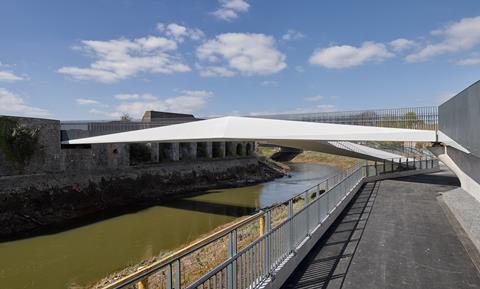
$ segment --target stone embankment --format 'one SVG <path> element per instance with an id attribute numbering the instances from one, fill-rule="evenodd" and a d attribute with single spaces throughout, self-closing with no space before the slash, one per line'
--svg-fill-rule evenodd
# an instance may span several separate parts
<path id="1" fill-rule="evenodd" d="M 284 175 L 281 169 L 258 160 L 254 156 L 234 159 L 225 159 L 146 165 L 125 169 L 83 172 L 74 174 L 60 173 L 48 173 L 0 177 L 0 237 L 0 241 L 26 237 L 46 232 L 95 221 L 102 218 L 154 205 L 163 201 L 216 188 L 236 187 L 268 181 Z"/>

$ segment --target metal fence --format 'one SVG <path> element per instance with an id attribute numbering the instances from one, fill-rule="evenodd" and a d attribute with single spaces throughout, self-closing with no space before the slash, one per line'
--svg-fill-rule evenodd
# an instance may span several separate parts
<path id="1" fill-rule="evenodd" d="M 128 131 L 144 129 L 165 126 L 189 122 L 201 120 L 202 119 L 188 118 L 167 118 L 150 122 L 134 121 L 67 121 L 61 122 L 61 130 L 66 131 L 84 131 L 88 132 L 88 136 L 95 136 Z"/>
<path id="2" fill-rule="evenodd" d="M 260 115 L 254 117 L 262 118 L 288 120 L 342 124 L 368 126 L 402 128 L 414 129 L 437 130 L 438 126 L 438 106 L 430 106 L 428 107 L 421 107 L 386 109 L 336 112 L 303 113 L 297 114 L 288 114 Z"/>
<path id="3" fill-rule="evenodd" d="M 391 173 L 410 170 L 420 170 L 438 167 L 438 159 L 404 159 L 393 159 L 384 163 L 376 163 L 353 167 L 314 186 L 282 203 L 273 205 L 181 250 L 170 256 L 146 267 L 129 276 L 119 280 L 104 288 L 181 289 L 187 288 L 214 289 L 251 289 L 268 280 L 281 264 L 299 248 L 309 235 L 326 222 L 347 199 L 350 193 L 368 177 L 387 175 Z"/>

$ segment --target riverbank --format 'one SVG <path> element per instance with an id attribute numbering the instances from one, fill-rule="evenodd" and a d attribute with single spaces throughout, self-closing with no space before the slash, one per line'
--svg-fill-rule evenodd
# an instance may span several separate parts
<path id="1" fill-rule="evenodd" d="M 269 206 L 273 204 L 278 204 L 299 193 L 303 190 L 338 172 L 338 170 L 333 170 L 327 166 L 311 164 L 290 164 L 292 170 L 288 177 L 282 178 L 271 182 L 271 190 L 275 195 L 276 199 L 270 199 L 265 196 L 264 203 L 259 203 L 260 207 Z M 227 239 L 221 239 L 212 246 L 208 246 L 182 260 L 182 286 L 187 286 L 189 281 L 194 280 L 225 260 L 227 247 Z M 86 287 L 90 289 L 100 289 L 113 282 L 136 272 L 167 257 L 171 254 L 189 246 L 209 236 L 249 217 L 254 211 L 248 214 L 234 219 L 213 229 L 209 232 L 201 235 L 190 242 L 185 243 L 175 248 L 152 257 L 146 258 L 139 262 L 126 267 L 111 274 L 97 282 Z M 241 195 L 248 195 L 248 191 L 245 189 L 258 187 L 258 185 L 239 189 L 229 189 L 230 193 L 224 198 L 220 199 L 218 194 L 225 194 L 223 190 L 217 191 L 212 191 L 195 200 L 202 202 L 212 201 L 214 200 L 223 206 L 230 206 L 243 203 Z M 256 220 L 238 232 L 238 248 L 242 248 L 250 243 L 254 240 L 259 237 L 260 225 Z M 163 288 L 166 280 L 165 271 L 161 270 L 152 276 L 147 281 L 155 288 Z M 278 225 L 287 215 L 287 206 L 281 205 L 272 213 L 272 227 Z M 297 211 L 303 206 L 303 200 L 299 198 L 298 202 L 294 202 L 294 210 Z M 289 194 L 283 194 L 283 190 L 281 186 L 287 186 L 291 188 Z M 327 169 L 323 174 L 318 174 L 318 168 Z M 240 202 L 230 202 L 231 198 L 239 198 Z M 185 202 L 191 201 L 191 197 L 180 201 Z M 198 265 L 198 260 L 202 260 L 202 264 Z M 262 186 L 269 185 L 269 182 L 261 185 Z"/>
<path id="2" fill-rule="evenodd" d="M 341 169 L 347 169 L 357 164 L 358 160 L 353 158 L 347 157 L 328 154 L 320 152 L 310 151 L 303 151 L 291 160 L 290 159 L 290 163 L 301 163 L 316 164 L 332 166 Z M 268 159 L 275 153 L 279 151 L 279 149 L 275 147 L 263 147 L 259 146 L 257 149 L 257 153 L 262 156 Z"/>
<path id="3" fill-rule="evenodd" d="M 87 172 L 75 175 L 59 174 L 48 174 L 8 177 L 0 178 L 0 231 L 0 241 L 5 241 L 59 231 L 96 221 L 100 218 L 112 217 L 130 211 L 134 211 L 166 201 L 185 196 L 189 194 L 213 189 L 237 187 L 269 181 L 285 175 L 280 169 L 259 161 L 254 157 L 243 157 L 245 158 L 197 161 L 190 163 L 175 163 L 136 167 L 125 170 Z"/>

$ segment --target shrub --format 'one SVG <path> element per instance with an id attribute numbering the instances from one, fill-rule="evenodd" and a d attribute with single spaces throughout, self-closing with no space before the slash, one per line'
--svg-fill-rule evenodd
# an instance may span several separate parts
<path id="1" fill-rule="evenodd" d="M 39 132 L 39 128 L 30 128 L 22 125 L 13 119 L 9 118 L 0 118 L 0 147 L 9 161 L 13 162 L 18 168 L 24 168 L 28 163 L 34 154 L 38 144 Z"/>

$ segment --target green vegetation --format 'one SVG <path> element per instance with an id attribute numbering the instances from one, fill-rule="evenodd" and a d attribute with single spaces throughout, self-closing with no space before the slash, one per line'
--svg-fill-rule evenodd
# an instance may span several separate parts
<path id="1" fill-rule="evenodd" d="M 269 147 L 261 146 L 257 146 L 257 148 L 256 150 L 258 155 L 267 157 L 268 158 L 269 158 L 275 153 L 279 151 L 279 148 L 275 147 Z"/>
<path id="2" fill-rule="evenodd" d="M 304 152 L 295 157 L 291 162 L 294 163 L 312 163 L 323 164 L 337 167 L 342 169 L 346 169 L 354 166 L 358 163 L 358 159 L 348 157 L 329 154 L 319 152 L 309 151 L 304 151 Z"/>
<path id="3" fill-rule="evenodd" d="M 38 144 L 39 132 L 39 128 L 29 128 L 18 123 L 15 119 L 7 117 L 0 117 L 0 148 L 3 152 L 8 160 L 12 162 L 17 168 L 22 169 L 27 165 L 33 155 Z"/>
<path id="4" fill-rule="evenodd" d="M 357 159 L 347 157 L 328 154 L 319 152 L 309 151 L 304 151 L 289 162 L 296 163 L 312 163 L 323 164 L 338 167 L 344 169 L 354 166 L 358 161 Z M 269 147 L 257 146 L 257 154 L 262 158 L 268 159 L 275 153 L 279 151 L 279 148 L 275 147 Z"/>

